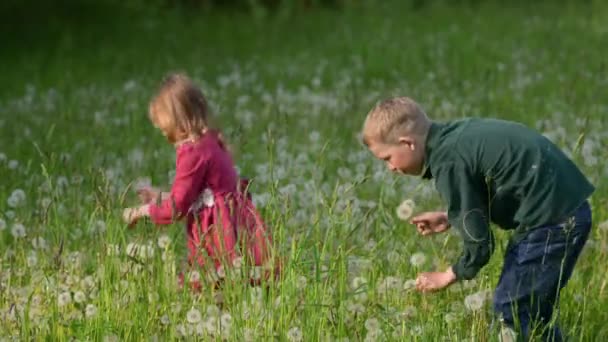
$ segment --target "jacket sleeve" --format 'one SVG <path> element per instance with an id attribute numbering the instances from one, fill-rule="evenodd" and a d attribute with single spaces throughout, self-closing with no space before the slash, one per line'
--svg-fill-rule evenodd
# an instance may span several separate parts
<path id="1" fill-rule="evenodd" d="M 441 166 L 436 175 L 436 186 L 443 199 L 447 202 L 449 223 L 456 228 L 463 240 L 463 249 L 459 259 L 452 267 L 457 279 L 471 279 L 475 277 L 481 268 L 487 264 L 494 250 L 494 239 L 489 224 L 489 216 L 487 194 L 484 178 L 473 175 L 463 162 L 455 162 Z"/>

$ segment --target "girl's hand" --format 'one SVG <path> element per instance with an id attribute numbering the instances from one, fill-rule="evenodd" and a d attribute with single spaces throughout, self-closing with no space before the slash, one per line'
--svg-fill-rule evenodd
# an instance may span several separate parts
<path id="1" fill-rule="evenodd" d="M 128 224 L 129 228 L 130 228 L 134 227 L 137 222 L 142 218 L 146 216 L 148 216 L 148 208 L 147 204 L 142 206 L 133 208 L 128 208 L 124 209 L 123 214 L 123 220 Z"/>
<path id="2" fill-rule="evenodd" d="M 145 204 L 156 203 L 161 195 L 161 191 L 157 189 L 149 186 L 146 186 L 139 188 L 136 190 L 139 198 L 142 204 Z"/>

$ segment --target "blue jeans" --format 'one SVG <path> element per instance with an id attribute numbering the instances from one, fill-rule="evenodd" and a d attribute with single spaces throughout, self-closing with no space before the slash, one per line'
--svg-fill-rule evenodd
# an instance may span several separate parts
<path id="1" fill-rule="evenodd" d="M 504 266 L 494 296 L 494 311 L 502 320 L 503 324 L 516 331 L 522 340 L 528 340 L 531 336 L 541 337 L 543 341 L 562 341 L 562 336 L 557 324 L 549 324 L 559 301 L 560 290 L 567 284 L 580 253 L 587 240 L 591 228 L 592 216 L 589 204 L 586 200 L 575 212 L 561 224 L 544 226 L 533 229 L 522 241 L 509 245 L 505 254 Z"/>

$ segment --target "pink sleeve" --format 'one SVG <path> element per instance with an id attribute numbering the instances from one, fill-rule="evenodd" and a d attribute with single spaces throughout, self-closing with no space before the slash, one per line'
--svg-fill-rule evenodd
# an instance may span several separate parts
<path id="1" fill-rule="evenodd" d="M 159 204 L 151 204 L 149 208 L 149 214 L 152 221 L 156 224 L 170 224 L 181 219 L 187 214 L 190 207 L 196 200 L 199 194 L 201 185 L 205 178 L 209 157 L 204 155 L 195 152 L 191 146 L 184 146 L 178 150 L 176 161 L 176 172 L 170 195 Z"/>

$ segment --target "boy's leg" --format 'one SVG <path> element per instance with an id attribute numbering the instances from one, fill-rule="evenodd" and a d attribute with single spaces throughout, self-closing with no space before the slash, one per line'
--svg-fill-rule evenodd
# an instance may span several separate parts
<path id="1" fill-rule="evenodd" d="M 533 333 L 543 332 L 543 340 L 560 341 L 562 336 L 556 326 L 551 329 L 546 329 L 552 317 L 554 309 L 559 300 L 559 292 L 566 284 L 572 273 L 573 268 L 580 253 L 587 239 L 591 225 L 591 214 L 587 201 L 577 211 L 575 215 L 564 224 L 560 225 L 541 227 L 534 230 L 523 240 L 509 247 L 505 256 L 505 264 L 495 293 L 494 304 L 494 310 L 504 319 L 504 324 L 517 330 L 526 339 Z"/>

